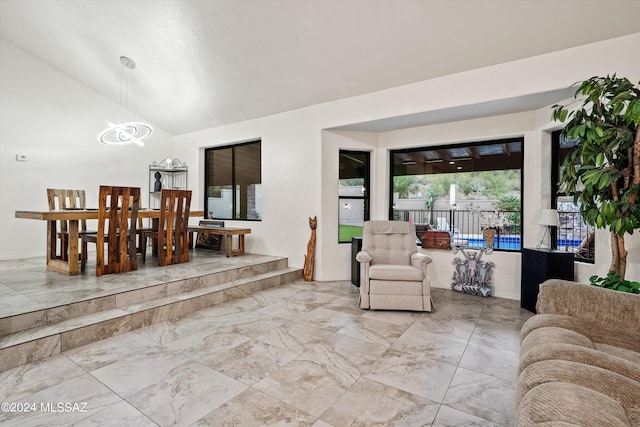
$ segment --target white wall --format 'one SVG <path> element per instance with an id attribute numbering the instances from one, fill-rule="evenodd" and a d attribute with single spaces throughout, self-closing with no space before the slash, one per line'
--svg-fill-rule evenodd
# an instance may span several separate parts
<path id="1" fill-rule="evenodd" d="M 44 210 L 48 209 L 46 188 L 71 188 L 86 189 L 88 206 L 97 206 L 98 189 L 100 184 L 109 185 L 138 186 L 142 189 L 144 206 L 148 203 L 148 164 L 175 155 L 171 151 L 171 137 L 156 126 L 149 142 L 142 148 L 135 145 L 112 147 L 99 144 L 97 136 L 107 117 L 109 100 L 4 40 L 0 40 L 0 185 L 0 259 L 40 255 L 44 255 L 46 246 L 46 224 L 40 221 L 17 219 L 13 216 L 16 210 Z M 16 162 L 16 154 L 27 155 L 27 162 Z"/>
<path id="2" fill-rule="evenodd" d="M 321 174 L 320 159 L 320 128 L 313 115 L 304 109 L 296 111 L 175 137 L 175 145 L 181 151 L 199 153 L 198 164 L 204 165 L 204 148 L 220 145 L 261 139 L 262 165 L 262 222 L 224 221 L 227 226 L 249 226 L 253 233 L 245 240 L 245 248 L 249 252 L 285 256 L 289 257 L 291 266 L 302 266 L 310 233 L 308 218 L 318 215 L 318 234 L 322 232 L 325 222 L 320 212 L 321 187 L 319 178 Z M 196 193 L 198 197 L 191 203 L 200 207 L 203 190 L 204 172 L 201 171 Z M 321 266 L 322 240 L 317 239 L 316 264 Z"/>
<path id="3" fill-rule="evenodd" d="M 524 245 L 534 244 L 538 234 L 534 216 L 548 201 L 546 148 L 550 141 L 548 112 L 532 112 L 381 133 L 331 131 L 336 127 L 373 120 L 476 104 L 561 89 L 593 75 L 617 74 L 639 81 L 640 57 L 631 54 L 640 44 L 640 32 L 633 35 L 545 55 L 457 74 L 356 97 L 317 105 L 289 112 L 174 137 L 170 140 L 171 148 L 151 154 L 152 147 L 136 151 L 136 147 L 127 148 L 125 157 L 92 143 L 96 127 L 88 122 L 102 120 L 98 113 L 79 119 L 96 109 L 102 98 L 25 54 L 8 47 L 3 49 L 2 92 L 10 90 L 12 100 L 2 100 L 2 122 L 16 120 L 24 125 L 5 131 L 4 124 L 0 140 L 2 151 L 2 206 L 0 224 L 3 235 L 0 257 L 13 257 L 44 252 L 43 231 L 31 231 L 34 222 L 12 219 L 14 209 L 44 207 L 44 196 L 39 196 L 47 186 L 70 186 L 80 178 L 87 188 L 116 177 L 130 184 L 135 180 L 146 186 L 146 165 L 157 157 L 174 156 L 186 161 L 190 166 L 189 185 L 194 191 L 193 206 L 202 208 L 204 148 L 261 138 L 262 142 L 263 221 L 249 223 L 254 232 L 247 238 L 247 249 L 252 252 L 289 256 L 291 265 L 302 266 L 310 233 L 307 218 L 318 214 L 318 238 L 316 252 L 316 280 L 348 279 L 350 275 L 350 245 L 337 243 L 338 185 L 338 153 L 340 149 L 359 149 L 372 151 L 372 219 L 386 218 L 388 210 L 389 150 L 402 147 L 449 143 L 514 136 L 525 137 Z M 56 172 L 46 161 L 18 164 L 12 159 L 18 149 L 37 156 L 52 146 L 67 158 L 67 140 L 53 139 L 42 130 L 53 127 L 56 135 L 74 135 L 70 147 L 87 151 L 69 169 L 75 171 L 68 181 L 49 183 Z M 519 254 L 496 254 L 496 295 L 519 298 Z M 436 286 L 449 286 L 451 253 L 434 255 L 433 281 Z M 25 185 L 37 198 L 22 198 L 22 192 L 4 182 L 11 176 Z M 630 277 L 640 274 L 638 254 L 630 256 Z M 596 266 L 589 266 L 590 270 L 606 271 L 609 261 L 598 257 Z M 47 123 L 45 128 L 28 128 L 33 117 L 38 124 Z M 597 250 L 603 253 L 601 236 L 597 236 Z M 106 165 L 122 164 L 121 173 Z M 640 246 L 634 239 L 629 249 Z M 27 65 L 31 72 L 23 73 L 22 68 Z M 56 104 L 63 96 L 66 102 Z"/>

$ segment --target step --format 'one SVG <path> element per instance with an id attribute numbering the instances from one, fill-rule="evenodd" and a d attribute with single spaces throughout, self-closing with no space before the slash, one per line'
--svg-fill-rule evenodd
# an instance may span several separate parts
<path id="1" fill-rule="evenodd" d="M 285 258 L 273 258 L 271 259 L 237 267 L 216 266 L 213 270 L 210 264 L 198 265 L 194 267 L 181 265 L 171 268 L 164 268 L 160 277 L 143 275 L 138 272 L 124 273 L 127 278 L 127 286 L 110 288 L 93 291 L 91 295 L 76 301 L 59 304 L 47 305 L 35 310 L 21 311 L 16 307 L 16 314 L 0 317 L 0 338 L 5 335 L 43 326 L 54 324 L 80 316 L 118 308 L 159 298 L 193 290 L 225 282 L 229 282 L 261 273 L 286 268 L 289 261 Z M 111 277 L 101 276 L 106 280 L 112 280 Z"/>
<path id="2" fill-rule="evenodd" d="M 0 336 L 0 372 L 57 354 L 78 347 L 159 322 L 178 319 L 193 312 L 231 300 L 248 296 L 256 292 L 302 279 L 302 270 L 285 266 L 288 260 L 284 259 L 284 264 L 281 260 L 261 264 L 254 268 L 241 268 L 201 275 L 113 295 L 115 306 L 95 304 L 89 300 L 73 304 L 84 304 L 68 311 L 70 315 L 65 318 L 57 318 L 53 317 L 55 321 L 26 329 L 22 329 Z M 83 313 L 81 307 L 85 307 L 89 310 Z M 175 282 L 183 282 L 179 287 Z"/>

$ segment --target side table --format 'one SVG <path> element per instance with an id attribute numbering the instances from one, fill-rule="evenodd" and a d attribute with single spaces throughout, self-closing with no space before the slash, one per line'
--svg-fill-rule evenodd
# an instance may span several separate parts
<path id="1" fill-rule="evenodd" d="M 542 248 L 538 249 L 528 248 L 522 248 L 521 293 L 521 307 L 535 313 L 538 293 L 540 284 L 548 279 L 555 279 L 574 280 L 574 253 Z"/>

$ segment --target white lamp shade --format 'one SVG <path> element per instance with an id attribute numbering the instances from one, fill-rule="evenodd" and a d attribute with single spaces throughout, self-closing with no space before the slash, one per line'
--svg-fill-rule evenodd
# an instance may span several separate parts
<path id="1" fill-rule="evenodd" d="M 456 203 L 456 185 L 454 184 L 450 184 L 450 203 L 451 205 L 455 205 Z"/>
<path id="2" fill-rule="evenodd" d="M 538 218 L 538 224 L 546 226 L 560 226 L 559 218 L 557 210 L 553 209 L 542 209 Z"/>

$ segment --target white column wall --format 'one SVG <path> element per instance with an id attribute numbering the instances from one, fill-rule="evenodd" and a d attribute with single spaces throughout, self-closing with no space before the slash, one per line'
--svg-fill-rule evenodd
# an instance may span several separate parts
<path id="1" fill-rule="evenodd" d="M 351 243 L 338 244 L 339 206 L 338 198 L 339 192 L 338 185 L 339 167 L 338 158 L 340 150 L 358 150 L 371 152 L 370 164 L 371 168 L 370 197 L 371 202 L 378 197 L 380 184 L 384 179 L 380 173 L 374 173 L 380 153 L 374 150 L 378 143 L 378 133 L 336 131 L 323 131 L 322 136 L 322 217 L 325 224 L 319 237 L 328 245 L 334 246 L 335 250 L 329 250 L 324 253 L 323 262 L 340 267 L 330 269 L 322 274 L 323 280 L 345 280 L 345 273 L 344 268 L 350 268 L 351 258 Z M 374 213 L 370 207 L 370 214 L 373 218 Z"/>

